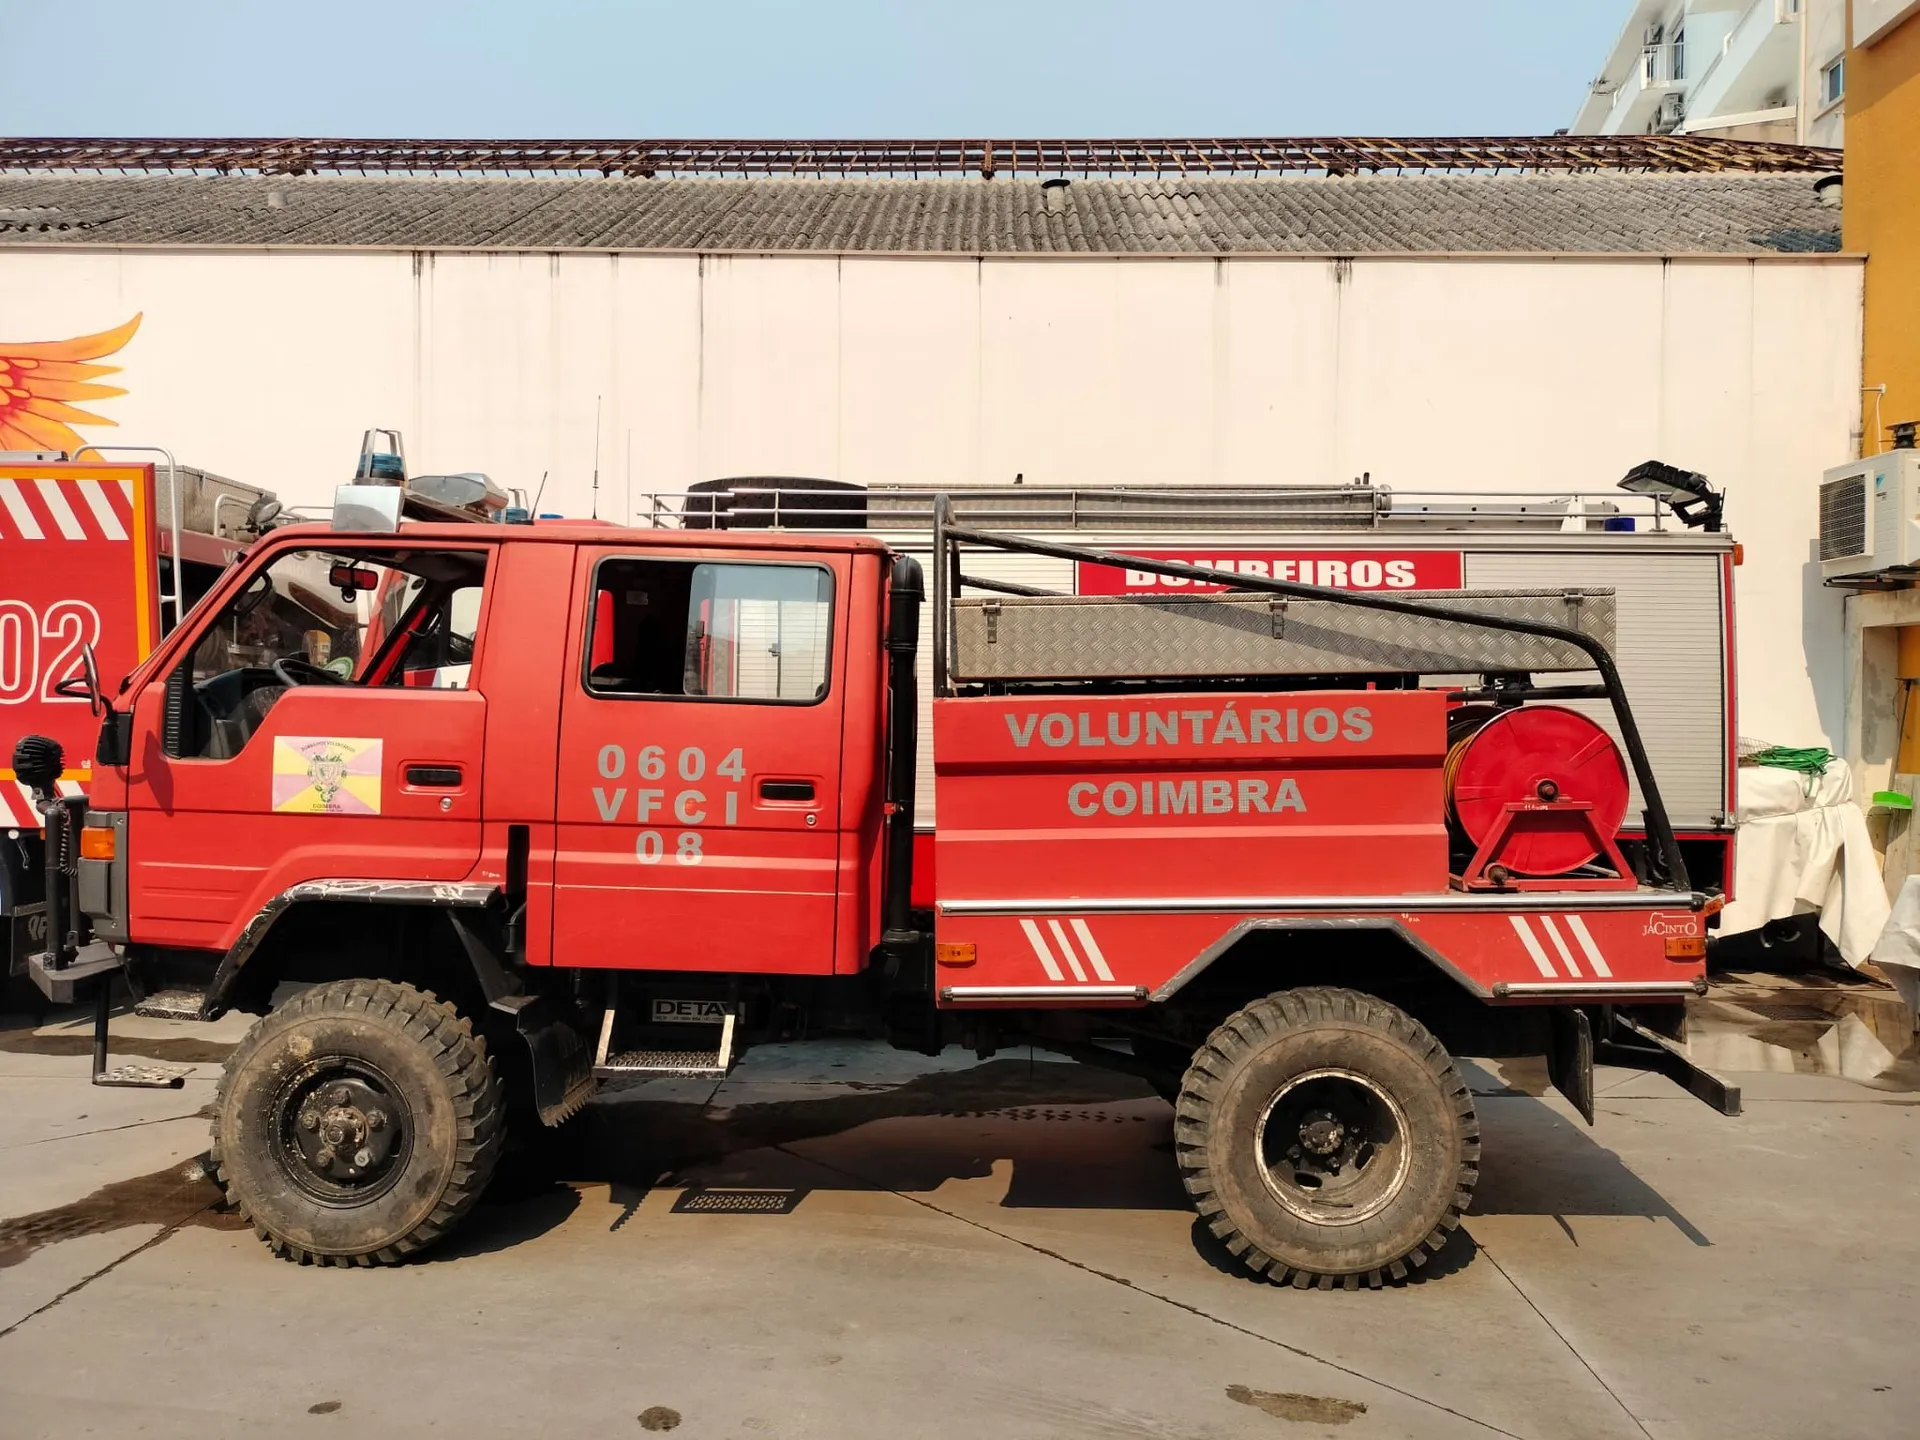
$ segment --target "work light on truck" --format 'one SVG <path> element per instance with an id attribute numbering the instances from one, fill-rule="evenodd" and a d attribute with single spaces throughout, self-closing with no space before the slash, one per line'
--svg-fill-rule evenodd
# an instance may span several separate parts
<path id="1" fill-rule="evenodd" d="M 1685 526 L 1717 532 L 1722 528 L 1723 495 L 1712 488 L 1704 474 L 1693 472 L 1656 460 L 1650 460 L 1632 468 L 1618 483 L 1618 489 L 1651 496 L 1667 504 Z"/>

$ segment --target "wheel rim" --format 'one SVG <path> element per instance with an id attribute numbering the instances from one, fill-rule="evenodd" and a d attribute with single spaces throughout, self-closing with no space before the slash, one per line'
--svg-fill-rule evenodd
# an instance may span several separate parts
<path id="1" fill-rule="evenodd" d="M 390 1190 L 402 1174 L 411 1149 L 413 1119 L 398 1086 L 378 1067 L 355 1057 L 331 1056 L 313 1059 L 290 1074 L 279 1087 L 274 1102 L 275 1156 L 287 1178 L 302 1192 L 321 1203 L 344 1208 L 365 1204 Z"/>
<path id="2" fill-rule="evenodd" d="M 1411 1157 L 1407 1120 L 1400 1104 L 1371 1078 L 1351 1070 L 1329 1066 L 1289 1078 L 1267 1103 L 1256 1126 L 1256 1152 L 1262 1177 L 1272 1195 L 1291 1213 L 1318 1225 L 1352 1225 L 1370 1218 L 1389 1206 L 1405 1186 Z"/>

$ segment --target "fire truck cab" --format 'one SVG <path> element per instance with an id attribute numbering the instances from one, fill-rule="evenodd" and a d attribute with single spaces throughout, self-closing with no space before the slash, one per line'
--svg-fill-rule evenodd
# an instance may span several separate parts
<path id="1" fill-rule="evenodd" d="M 864 534 L 624 528 L 583 522 L 419 524 L 343 503 L 334 524 L 272 531 L 103 706 L 91 799 L 46 800 L 58 940 L 34 964 L 44 989 L 65 996 L 124 967 L 150 1014 L 263 1016 L 229 1060 L 215 1107 L 213 1161 L 232 1202 L 279 1254 L 322 1264 L 393 1263 L 445 1234 L 487 1185 L 509 1124 L 559 1124 L 613 1076 L 724 1075 L 750 1043 L 825 1030 L 881 1035 L 912 1049 L 1032 1042 L 1145 1076 L 1175 1103 L 1176 1159 L 1201 1215 L 1250 1269 L 1301 1285 L 1380 1285 L 1425 1262 L 1459 1222 L 1477 1177 L 1480 1127 L 1451 1053 L 1547 1055 L 1556 1084 L 1589 1116 L 1595 1040 L 1637 1043 L 1725 1109 L 1738 1103 L 1671 1048 L 1682 998 L 1700 985 L 1717 893 L 1691 886 L 1608 649 L 1611 610 L 1557 591 L 1367 597 L 1251 574 L 1220 595 L 1060 597 L 966 573 L 962 556 L 1017 552 L 1208 579 L 1192 566 L 967 530 L 936 506 L 930 615 L 919 562 Z M 920 690 L 929 682 L 940 816 L 930 857 L 913 846 Z M 23 781 L 61 767 L 26 741 L 14 759 Z M 1630 788 L 1646 810 L 1639 838 L 1622 844 Z M 1611 733 L 1573 702 L 1610 702 Z"/>

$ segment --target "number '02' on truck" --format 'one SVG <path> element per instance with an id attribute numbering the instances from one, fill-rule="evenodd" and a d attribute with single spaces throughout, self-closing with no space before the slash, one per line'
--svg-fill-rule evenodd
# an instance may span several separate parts
<path id="1" fill-rule="evenodd" d="M 1694 887 L 1612 654 L 1612 592 L 1346 589 L 1067 545 L 957 525 L 936 502 L 929 567 L 868 534 L 546 523 L 293 526 L 264 537 L 110 700 L 88 800 L 46 798 L 55 935 L 33 972 L 51 995 L 122 968 L 152 1005 L 209 1019 L 237 1007 L 263 1016 L 228 1061 L 215 1109 L 213 1158 L 230 1199 L 282 1255 L 338 1265 L 401 1261 L 456 1225 L 489 1180 L 508 1124 L 561 1124 L 606 1076 L 725 1075 L 745 1048 L 809 1026 L 883 1035 L 906 1049 L 1034 1043 L 1143 1076 L 1175 1105 L 1175 1159 L 1199 1213 L 1249 1269 L 1300 1285 L 1380 1285 L 1426 1262 L 1459 1223 L 1478 1174 L 1480 1126 L 1452 1053 L 1546 1056 L 1554 1082 L 1591 1119 L 1594 1043 L 1631 1043 L 1723 1109 L 1738 1102 L 1667 1043 L 1702 976 L 1718 891 Z M 1169 593 L 1050 593 L 962 569 L 990 556 L 1032 556 L 1167 580 Z M 940 807 L 930 850 L 914 844 L 923 670 Z"/>

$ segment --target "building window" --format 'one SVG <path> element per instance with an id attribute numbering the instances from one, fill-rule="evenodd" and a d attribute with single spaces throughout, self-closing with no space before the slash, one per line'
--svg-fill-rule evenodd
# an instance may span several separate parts
<path id="1" fill-rule="evenodd" d="M 1671 44 L 1671 79 L 1676 82 L 1686 79 L 1685 52 L 1685 35 L 1684 26 L 1675 30 Z"/>
<path id="2" fill-rule="evenodd" d="M 1831 105 L 1840 101 L 1844 94 L 1844 55 L 1832 61 L 1822 69 L 1820 93 L 1822 105 Z"/>

